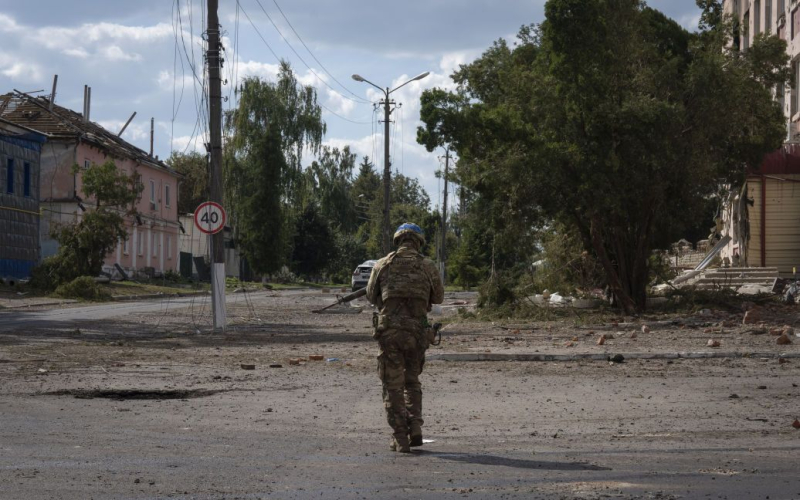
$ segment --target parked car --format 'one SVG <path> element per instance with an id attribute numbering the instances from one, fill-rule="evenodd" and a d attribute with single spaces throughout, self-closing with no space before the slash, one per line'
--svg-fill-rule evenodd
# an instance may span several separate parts
<path id="1" fill-rule="evenodd" d="M 372 270 L 377 261 L 373 260 L 368 260 L 359 265 L 353 272 L 351 280 L 352 291 L 356 291 L 367 286 Z"/>

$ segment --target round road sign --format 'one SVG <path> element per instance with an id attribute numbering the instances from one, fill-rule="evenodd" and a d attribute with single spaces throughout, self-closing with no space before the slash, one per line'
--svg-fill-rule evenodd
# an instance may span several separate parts
<path id="1" fill-rule="evenodd" d="M 215 234 L 223 229 L 226 221 L 226 214 L 222 206 L 218 203 L 209 201 L 199 205 L 195 211 L 194 216 L 194 221 L 197 228 L 204 233 L 209 234 Z"/>

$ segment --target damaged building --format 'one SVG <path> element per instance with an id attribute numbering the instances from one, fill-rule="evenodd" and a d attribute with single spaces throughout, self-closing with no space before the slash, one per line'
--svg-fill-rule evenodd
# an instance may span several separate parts
<path id="1" fill-rule="evenodd" d="M 0 118 L 0 235 L 0 279 L 12 280 L 28 277 L 32 269 L 38 262 L 40 254 L 39 239 L 40 214 L 39 197 L 39 178 L 41 149 L 46 140 L 45 136 L 30 129 L 18 126 Z"/>
<path id="2" fill-rule="evenodd" d="M 57 225 L 78 222 L 86 210 L 91 210 L 94 202 L 82 190 L 82 171 L 93 164 L 102 164 L 111 159 L 120 171 L 137 177 L 143 189 L 135 205 L 135 213 L 124 213 L 127 236 L 105 259 L 103 271 L 110 274 L 119 274 L 117 265 L 131 275 L 140 272 L 152 275 L 178 270 L 179 254 L 179 226 L 177 209 L 179 174 L 158 158 L 132 145 L 120 137 L 122 131 L 114 134 L 90 120 L 90 93 L 85 92 L 83 114 L 50 102 L 49 97 L 35 97 L 17 92 L 0 96 L 0 120 L 33 131 L 47 138 L 46 146 L 41 148 L 41 158 L 38 191 L 41 214 L 38 224 L 39 260 L 55 254 L 59 244 L 51 235 L 51 229 Z"/>

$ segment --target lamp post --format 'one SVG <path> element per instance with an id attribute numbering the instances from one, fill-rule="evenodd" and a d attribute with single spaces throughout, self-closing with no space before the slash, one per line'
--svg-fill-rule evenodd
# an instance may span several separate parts
<path id="1" fill-rule="evenodd" d="M 391 177 L 389 152 L 390 148 L 389 142 L 390 114 L 394 110 L 390 107 L 396 103 L 389 100 L 389 95 L 400 88 L 414 81 L 420 80 L 429 75 L 429 72 L 425 72 L 390 90 L 389 87 L 383 88 L 369 81 L 357 74 L 352 75 L 353 80 L 360 82 L 368 83 L 379 90 L 384 94 L 384 98 L 380 103 L 384 109 L 384 173 L 383 177 L 384 201 L 382 231 L 382 252 L 384 255 L 389 253 L 391 246 L 390 215 L 390 187 Z"/>

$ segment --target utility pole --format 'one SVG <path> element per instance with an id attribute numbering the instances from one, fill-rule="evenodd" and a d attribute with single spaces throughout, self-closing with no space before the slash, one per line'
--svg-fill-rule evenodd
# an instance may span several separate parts
<path id="1" fill-rule="evenodd" d="M 449 170 L 450 150 L 448 146 L 446 149 L 444 176 L 444 190 L 442 212 L 441 234 L 440 261 L 439 263 L 441 279 L 443 284 L 445 283 L 446 273 L 446 246 L 447 224 L 448 188 L 448 176 Z"/>
<path id="2" fill-rule="evenodd" d="M 384 197 L 383 220 L 382 225 L 383 229 L 382 246 L 382 254 L 386 256 L 391 250 L 390 206 L 391 186 L 391 173 L 390 150 L 390 144 L 389 140 L 390 134 L 390 115 L 392 111 L 391 107 L 395 102 L 389 99 L 389 88 L 387 87 L 385 91 L 385 97 L 381 103 L 384 107 L 384 172 L 383 179 Z"/>
<path id="3" fill-rule="evenodd" d="M 207 51 L 207 62 L 209 70 L 210 166 L 210 201 L 222 204 L 222 174 L 221 113 L 222 109 L 221 98 L 221 81 L 220 77 L 221 61 L 221 51 L 220 28 L 218 14 L 218 0 L 208 0 L 207 31 L 208 46 Z M 224 331 L 226 326 L 225 291 L 224 230 L 209 236 L 211 245 L 211 268 L 213 324 L 214 330 Z"/>
<path id="4" fill-rule="evenodd" d="M 389 99 L 389 95 L 400 88 L 414 81 L 420 80 L 429 75 L 429 72 L 425 72 L 390 90 L 389 87 L 383 88 L 357 74 L 352 75 L 353 80 L 368 83 L 382 92 L 385 98 L 378 103 L 384 107 L 384 154 L 385 158 L 383 183 L 384 191 L 384 202 L 382 228 L 382 251 L 385 256 L 391 249 L 391 245 L 390 210 L 391 180 L 390 145 L 389 141 L 390 127 L 390 117 L 392 110 L 391 106 L 395 104 L 395 101 Z"/>

